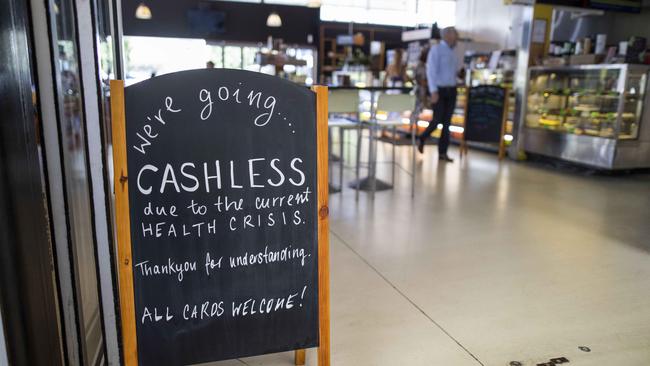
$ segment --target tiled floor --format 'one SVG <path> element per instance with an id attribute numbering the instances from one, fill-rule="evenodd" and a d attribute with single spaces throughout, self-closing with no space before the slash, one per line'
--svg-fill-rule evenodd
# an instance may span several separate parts
<path id="1" fill-rule="evenodd" d="M 508 365 L 513 360 L 525 365 L 536 365 L 557 357 L 566 357 L 572 365 L 650 365 L 650 175 L 614 176 L 594 175 L 511 161 L 498 162 L 494 154 L 471 151 L 468 161 L 438 165 L 433 147 L 427 147 L 427 155 L 418 157 L 415 199 L 410 198 L 409 175 L 398 173 L 395 190 L 379 192 L 372 203 L 364 192 L 356 203 L 351 188 L 330 196 L 332 264 L 332 365 Z M 224 362 L 217 365 L 292 365 L 291 352 Z M 408 147 L 399 147 L 399 159 L 408 167 Z M 309 350 L 306 365 L 316 365 L 315 351 Z M 578 346 L 588 346 L 592 352 L 582 352 Z M 386 165 L 380 173 L 389 178 Z"/>

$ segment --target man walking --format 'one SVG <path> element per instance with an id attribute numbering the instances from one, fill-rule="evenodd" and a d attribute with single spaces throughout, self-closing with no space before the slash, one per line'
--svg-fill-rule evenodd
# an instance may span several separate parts
<path id="1" fill-rule="evenodd" d="M 454 162 L 447 154 L 450 137 L 449 127 L 455 106 L 457 93 L 456 89 L 457 79 L 458 61 L 453 49 L 456 45 L 458 37 L 458 33 L 454 27 L 448 27 L 441 30 L 441 42 L 437 45 L 432 46 L 428 54 L 426 72 L 429 90 L 431 95 L 431 102 L 433 110 L 433 120 L 421 136 L 418 149 L 422 154 L 426 140 L 437 127 L 440 123 L 442 126 L 442 132 L 438 143 L 439 157 L 439 161 L 446 162 Z"/>

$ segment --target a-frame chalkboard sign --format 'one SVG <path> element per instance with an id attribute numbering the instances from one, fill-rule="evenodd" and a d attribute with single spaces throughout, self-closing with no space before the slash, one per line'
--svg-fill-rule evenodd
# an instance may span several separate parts
<path id="1" fill-rule="evenodd" d="M 327 107 L 327 88 L 319 86 L 308 89 L 276 77 L 241 70 L 206 69 L 179 72 L 156 77 L 125 88 L 122 80 L 111 81 L 111 99 L 122 347 L 124 365 L 186 365 L 291 350 L 296 350 L 296 364 L 304 363 L 306 348 L 318 347 L 318 365 L 329 366 L 329 287 Z"/>
<path id="2" fill-rule="evenodd" d="M 498 155 L 500 160 L 505 157 L 505 140 L 506 124 L 508 116 L 508 99 L 509 89 L 494 85 L 481 85 L 468 88 L 465 106 L 465 120 L 463 136 L 461 142 L 460 150 L 461 158 L 468 153 L 467 142 L 469 141 L 498 144 Z"/>

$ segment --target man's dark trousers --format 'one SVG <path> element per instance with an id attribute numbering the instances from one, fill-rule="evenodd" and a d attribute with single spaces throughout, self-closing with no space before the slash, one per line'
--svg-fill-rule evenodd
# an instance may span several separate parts
<path id="1" fill-rule="evenodd" d="M 450 138 L 449 127 L 456 103 L 457 92 L 456 87 L 438 87 L 439 98 L 438 101 L 433 107 L 433 120 L 424 132 L 420 137 L 423 141 L 430 136 L 433 131 L 437 128 L 438 124 L 442 124 L 442 132 L 438 144 L 439 156 L 446 156 Z"/>

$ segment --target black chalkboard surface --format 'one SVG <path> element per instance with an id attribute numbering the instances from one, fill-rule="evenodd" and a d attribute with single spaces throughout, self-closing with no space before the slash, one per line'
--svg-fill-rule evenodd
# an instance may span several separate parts
<path id="1" fill-rule="evenodd" d="M 469 88 L 467 102 L 467 112 L 465 120 L 464 138 L 466 141 L 487 142 L 499 143 L 501 141 L 503 117 L 506 94 L 506 89 L 498 86 L 488 85 L 483 85 Z"/>
<path id="2" fill-rule="evenodd" d="M 133 280 L 138 359 L 140 365 L 182 365 L 318 346 L 318 289 L 316 103 L 313 91 L 275 77 L 239 70 L 205 69 L 162 75 L 124 89 Z"/>

